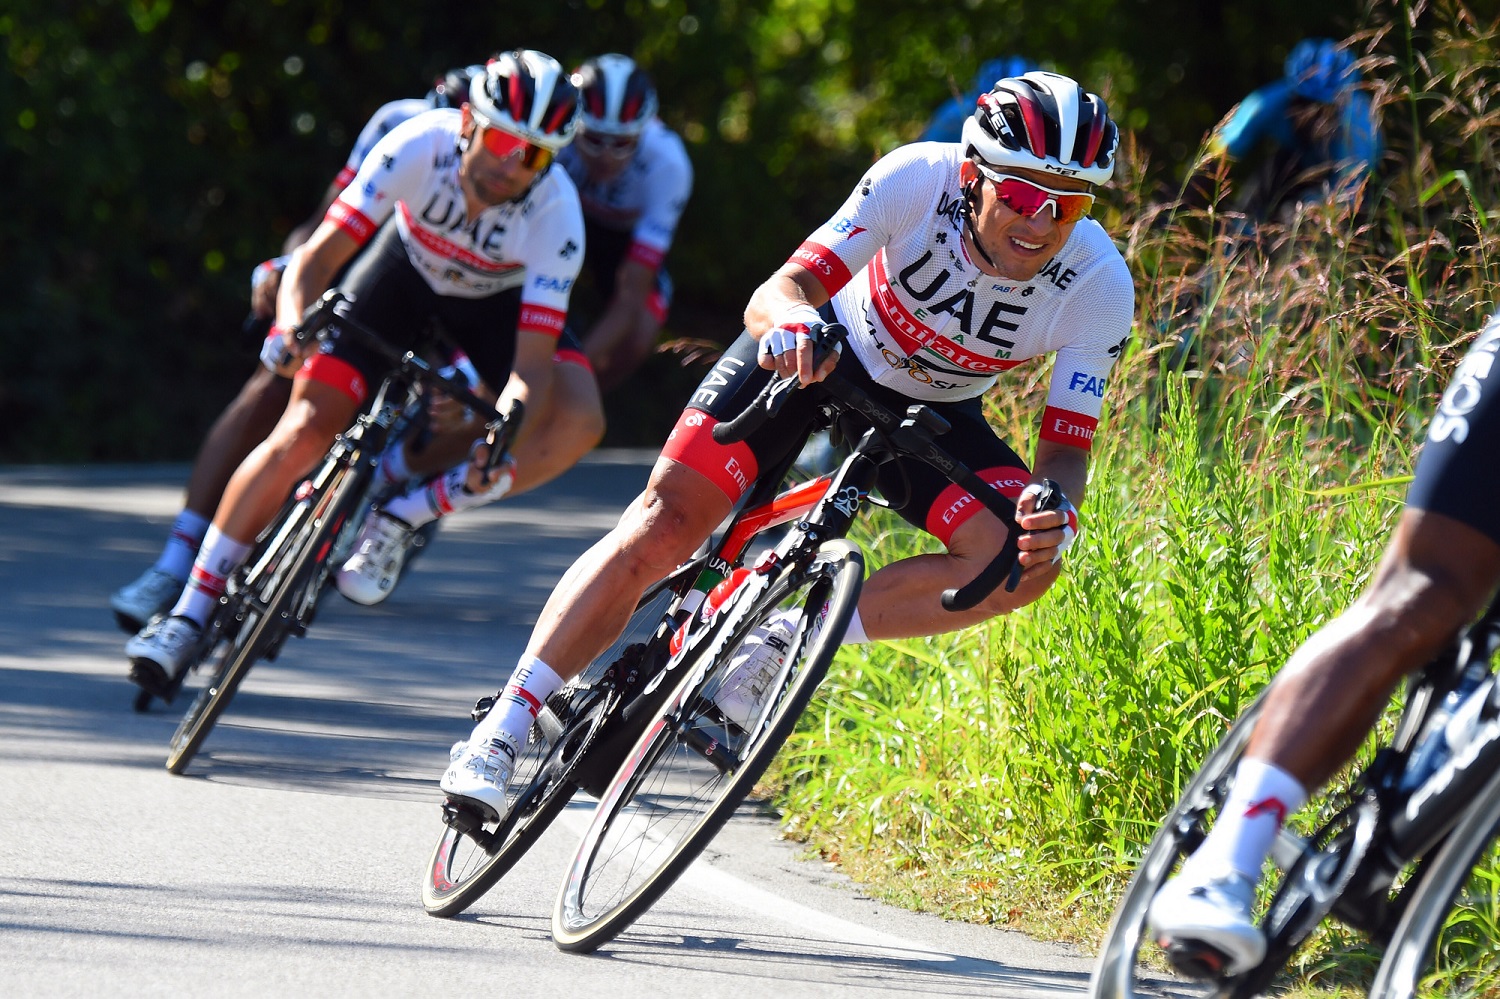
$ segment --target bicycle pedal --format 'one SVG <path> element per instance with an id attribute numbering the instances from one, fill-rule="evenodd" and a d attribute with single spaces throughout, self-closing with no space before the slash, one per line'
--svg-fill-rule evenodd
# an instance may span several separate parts
<path id="1" fill-rule="evenodd" d="M 451 799 L 445 799 L 442 808 L 442 818 L 446 825 L 463 835 L 473 836 L 481 831 L 483 823 L 482 817 L 476 812 L 462 804 L 456 802 Z"/>
<path id="2" fill-rule="evenodd" d="M 1232 959 L 1222 951 L 1202 941 L 1188 940 L 1173 942 L 1163 946 L 1168 962 L 1183 977 L 1198 981 L 1216 980 L 1223 978 Z"/>
<path id="3" fill-rule="evenodd" d="M 460 834 L 469 838 L 487 852 L 492 853 L 501 845 L 500 827 L 492 831 L 485 828 L 485 824 L 501 821 L 487 808 L 482 812 L 477 809 L 484 807 L 473 802 L 459 801 L 449 798 L 444 800 L 443 811 L 444 822 Z"/>

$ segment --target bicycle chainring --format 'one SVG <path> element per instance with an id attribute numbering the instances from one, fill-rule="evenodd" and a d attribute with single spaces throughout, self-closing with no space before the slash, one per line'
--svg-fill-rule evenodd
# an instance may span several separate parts
<path id="1" fill-rule="evenodd" d="M 1379 822 L 1379 804 L 1373 795 L 1365 794 L 1339 812 L 1310 839 L 1301 854 L 1286 872 L 1272 900 L 1262 925 L 1268 942 L 1268 960 L 1279 954 L 1282 962 L 1315 930 L 1366 867 Z"/>

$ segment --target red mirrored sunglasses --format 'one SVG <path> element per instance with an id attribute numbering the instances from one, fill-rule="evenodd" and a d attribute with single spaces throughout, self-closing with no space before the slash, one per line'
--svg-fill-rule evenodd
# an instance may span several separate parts
<path id="1" fill-rule="evenodd" d="M 541 171 L 552 163 L 554 156 L 553 151 L 543 146 L 531 143 L 498 127 L 487 126 L 475 120 L 477 133 L 484 149 L 492 155 L 502 160 L 518 156 L 522 166 L 533 171 Z"/>
<path id="2" fill-rule="evenodd" d="M 1051 189 L 1024 179 L 991 171 L 980 167 L 980 172 L 992 183 L 999 201 L 1013 211 L 1025 217 L 1035 216 L 1050 204 L 1053 216 L 1059 224 L 1076 223 L 1090 214 L 1096 197 L 1091 193 Z"/>
<path id="3" fill-rule="evenodd" d="M 637 138 L 633 136 L 621 136 L 597 135 L 580 130 L 575 140 L 581 151 L 593 156 L 607 156 L 623 159 L 633 154 L 637 145 Z"/>

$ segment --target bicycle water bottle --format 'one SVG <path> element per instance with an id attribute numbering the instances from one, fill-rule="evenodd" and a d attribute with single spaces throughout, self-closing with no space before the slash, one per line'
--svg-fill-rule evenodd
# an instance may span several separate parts
<path id="1" fill-rule="evenodd" d="M 1482 698 L 1475 698 L 1476 705 L 1465 704 L 1489 675 L 1486 665 L 1477 661 L 1466 667 L 1454 689 L 1447 694 L 1429 719 L 1417 744 L 1411 752 L 1408 764 L 1400 785 L 1402 790 L 1410 791 L 1419 787 L 1441 768 L 1446 761 L 1463 748 L 1472 734 Z"/>
<path id="2" fill-rule="evenodd" d="M 679 615 L 681 623 L 669 641 L 669 653 L 674 656 L 679 653 L 685 640 L 687 631 L 695 610 L 703 623 L 707 623 L 750 573 L 750 569 L 741 567 L 733 570 L 727 578 L 721 578 L 706 592 L 696 589 L 685 596 Z"/>

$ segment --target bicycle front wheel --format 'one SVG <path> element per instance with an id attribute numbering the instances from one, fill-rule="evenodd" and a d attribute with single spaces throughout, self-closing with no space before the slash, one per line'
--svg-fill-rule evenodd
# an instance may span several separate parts
<path id="1" fill-rule="evenodd" d="M 828 667 L 852 616 L 863 579 L 863 559 L 854 544 L 840 540 L 826 543 L 808 564 L 790 566 L 759 594 L 746 596 L 743 610 L 724 608 L 722 630 L 685 670 L 683 679 L 647 727 L 608 787 L 562 885 L 553 916 L 553 940 L 565 951 L 589 952 L 614 938 L 650 907 L 699 854 L 751 790 L 789 734 Z M 713 701 L 737 653 L 755 628 L 778 613 L 790 614 L 794 624 L 784 663 L 755 719 L 745 721 L 748 731 L 725 718 Z"/>
<path id="2" fill-rule="evenodd" d="M 1398 924 L 1369 994 L 1372 999 L 1411 999 L 1416 996 L 1471 997 L 1494 996 L 1500 988 L 1500 849 L 1495 838 L 1500 831 L 1500 777 L 1499 773 L 1488 782 L 1471 808 L 1426 865 Z"/>
<path id="3" fill-rule="evenodd" d="M 216 635 L 202 661 L 214 675 L 200 690 L 170 740 L 166 769 L 180 775 L 190 764 L 255 662 L 274 649 L 291 625 L 297 611 L 320 582 L 318 571 L 357 491 L 362 488 L 364 476 L 342 467 L 334 472 L 326 488 L 290 503 L 279 520 L 266 531 L 264 542 L 253 555 L 242 586 L 221 607 L 210 626 Z"/>
<path id="4" fill-rule="evenodd" d="M 423 908 L 434 917 L 449 917 L 463 911 L 484 895 L 519 860 L 573 797 L 579 777 L 574 772 L 583 757 L 597 750 L 597 737 L 619 705 L 617 666 L 651 657 L 653 646 L 667 642 L 669 616 L 703 564 L 701 558 L 676 571 L 647 591 L 621 637 L 569 685 L 549 699 L 547 721 L 534 724 L 528 745 L 519 756 L 506 793 L 514 802 L 505 819 L 462 829 L 446 826 L 431 856 L 422 887 Z"/>

